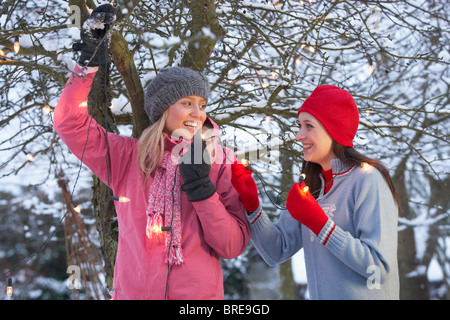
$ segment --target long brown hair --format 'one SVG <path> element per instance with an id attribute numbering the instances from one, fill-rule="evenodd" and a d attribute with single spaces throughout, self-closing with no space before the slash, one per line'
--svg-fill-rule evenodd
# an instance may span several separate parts
<path id="1" fill-rule="evenodd" d="M 332 150 L 338 159 L 339 159 L 345 164 L 349 166 L 358 166 L 365 162 L 379 170 L 387 183 L 397 205 L 399 208 L 399 200 L 389 173 L 389 171 L 382 162 L 368 157 L 359 152 L 352 147 L 346 147 L 337 143 L 333 139 L 332 144 Z M 317 199 L 321 185 L 320 175 L 322 169 L 320 165 L 314 162 L 304 161 L 301 172 L 306 174 L 305 183 L 310 189 L 313 196 Z"/>

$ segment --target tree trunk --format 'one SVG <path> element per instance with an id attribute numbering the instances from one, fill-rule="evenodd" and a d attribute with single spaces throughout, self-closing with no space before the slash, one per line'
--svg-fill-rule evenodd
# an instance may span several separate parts
<path id="1" fill-rule="evenodd" d="M 450 209 L 450 200 L 448 196 L 449 192 L 450 176 L 443 180 L 437 179 L 432 175 L 428 174 L 425 174 L 429 182 L 430 194 L 428 206 L 428 218 L 433 219 L 437 219 L 436 222 L 428 226 L 428 238 L 426 242 L 426 246 L 425 253 L 423 258 L 422 265 L 426 266 L 426 276 L 432 259 L 435 257 L 442 268 L 443 274 L 442 284 L 439 283 L 434 285 L 441 285 L 446 288 L 447 296 L 430 296 L 431 299 L 448 299 L 450 295 L 450 287 L 448 281 L 448 276 L 446 273 L 449 258 L 445 253 L 445 249 L 443 255 L 440 254 L 440 246 L 439 242 L 445 243 L 448 233 L 440 231 L 445 229 L 446 222 L 448 221 L 448 213 Z M 432 284 L 427 276 L 426 280 L 430 288 Z"/>
<path id="2" fill-rule="evenodd" d="M 213 0 L 207 0 L 205 1 L 190 1 L 189 6 L 192 18 L 191 33 L 193 37 L 193 40 L 189 42 L 187 51 L 184 54 L 181 63 L 181 67 L 188 67 L 194 70 L 202 71 L 205 67 L 208 61 L 218 39 L 222 34 L 222 29 L 216 16 L 216 8 Z M 204 27 L 208 29 L 215 35 L 214 39 L 208 36 L 203 35 L 203 31 Z"/>
<path id="3" fill-rule="evenodd" d="M 291 259 L 289 259 L 283 263 L 279 265 L 280 279 L 280 289 L 281 299 L 286 300 L 290 300 L 294 299 L 294 288 L 295 288 L 293 276 L 292 269 Z M 288 188 L 293 185 L 293 161 L 290 151 L 283 148 L 280 151 L 280 158 L 279 160 L 281 164 L 282 172 L 280 184 L 280 189 Z M 283 191 L 288 191 L 288 189 Z"/>
<path id="4" fill-rule="evenodd" d="M 400 279 L 400 299 L 407 300 L 428 299 L 428 290 L 424 290 L 424 281 L 417 271 L 418 263 L 416 255 L 417 252 L 414 232 L 413 228 L 409 227 L 398 233 L 398 259 Z M 411 219 L 415 216 L 409 207 L 408 196 L 405 179 L 406 156 L 399 165 L 393 178 L 393 180 L 400 203 L 401 208 L 399 216 L 404 218 Z"/>
<path id="5" fill-rule="evenodd" d="M 94 208 L 94 214 L 96 218 L 96 226 L 99 233 L 100 244 L 101 246 L 101 251 L 104 261 L 104 267 L 107 286 L 109 290 L 113 290 L 113 280 L 115 261 L 118 243 L 118 226 L 116 213 L 113 201 L 110 200 L 111 190 L 99 179 L 95 176 L 93 176 L 94 183 L 92 188 L 93 192 L 93 196 L 92 200 Z"/>
<path id="6" fill-rule="evenodd" d="M 109 187 L 95 176 L 93 178 L 94 182 L 92 187 L 93 193 L 92 203 L 93 203 L 97 229 L 99 233 L 102 254 L 105 264 L 104 268 L 108 289 L 112 290 L 112 283 L 114 271 L 114 267 L 118 240 L 118 233 L 117 218 L 114 204 L 110 197 L 112 193 Z M 94 79 L 88 100 L 93 102 L 89 106 L 88 110 L 90 115 L 101 125 L 106 128 L 108 132 L 119 133 L 114 123 L 111 111 L 109 107 L 110 101 L 109 87 L 105 87 L 105 79 L 108 75 L 108 68 L 100 67 Z M 105 163 L 107 156 L 105 153 Z"/>
<path id="7" fill-rule="evenodd" d="M 142 133 L 150 124 L 149 119 L 144 109 L 144 90 L 131 53 L 128 47 L 128 45 L 122 34 L 118 31 L 114 31 L 111 38 L 110 50 L 115 66 L 121 75 L 125 85 L 132 110 L 133 137 L 139 138 Z"/>

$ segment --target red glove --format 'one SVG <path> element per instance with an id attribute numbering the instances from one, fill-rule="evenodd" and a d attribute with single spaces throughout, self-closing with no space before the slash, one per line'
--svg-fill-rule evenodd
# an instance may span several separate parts
<path id="1" fill-rule="evenodd" d="M 232 172 L 232 176 L 231 180 L 232 184 L 239 194 L 242 202 L 246 211 L 252 212 L 257 210 L 259 206 L 259 200 L 257 188 L 256 184 L 252 176 L 252 171 L 246 168 L 241 162 L 236 161 L 231 165 Z"/>
<path id="2" fill-rule="evenodd" d="M 305 184 L 303 181 L 302 184 L 295 183 L 291 189 L 288 194 L 287 200 L 286 207 L 292 217 L 307 227 L 317 235 L 318 235 L 323 228 L 327 221 L 328 217 L 309 191 L 304 191 Z"/>

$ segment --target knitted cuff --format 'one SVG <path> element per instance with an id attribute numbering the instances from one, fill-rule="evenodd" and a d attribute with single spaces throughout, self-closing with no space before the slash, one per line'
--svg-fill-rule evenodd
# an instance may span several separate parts
<path id="1" fill-rule="evenodd" d="M 318 235 L 317 238 L 320 243 L 325 246 L 336 227 L 336 225 L 332 219 L 330 218 L 329 217 L 326 223 Z"/>
<path id="2" fill-rule="evenodd" d="M 272 223 L 269 217 L 264 211 L 261 206 L 260 208 L 259 206 L 258 210 L 254 211 L 251 215 L 247 215 L 247 219 L 251 228 L 252 233 L 266 235 L 272 224 Z"/>
<path id="3" fill-rule="evenodd" d="M 254 224 L 260 217 L 262 213 L 262 208 L 261 201 L 257 209 L 257 210 L 251 212 L 247 211 L 247 218 L 250 224 Z"/>

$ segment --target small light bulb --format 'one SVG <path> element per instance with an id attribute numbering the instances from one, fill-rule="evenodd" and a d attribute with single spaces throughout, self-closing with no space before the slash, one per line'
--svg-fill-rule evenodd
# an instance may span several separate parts
<path id="1" fill-rule="evenodd" d="M 15 36 L 14 45 L 14 50 L 17 55 L 20 49 L 19 37 L 17 36 Z"/>
<path id="2" fill-rule="evenodd" d="M 245 168 L 253 172 L 254 170 L 249 161 L 245 159 L 241 159 L 240 162 Z"/>
<path id="3" fill-rule="evenodd" d="M 43 112 L 48 115 L 51 113 L 51 107 L 48 105 L 47 105 L 43 108 Z"/>
<path id="4" fill-rule="evenodd" d="M 162 230 L 161 229 L 161 225 L 159 224 L 155 224 L 151 226 L 151 232 L 156 233 L 158 235 L 160 234 Z"/>
<path id="5" fill-rule="evenodd" d="M 27 154 L 26 156 L 28 160 L 28 161 L 33 162 L 34 160 L 34 156 L 31 154 Z"/>
<path id="6" fill-rule="evenodd" d="M 122 196 L 119 197 L 119 202 L 124 202 L 122 203 L 129 202 L 130 202 L 130 199 L 126 197 Z"/>
<path id="7" fill-rule="evenodd" d="M 304 194 L 305 193 L 309 191 L 309 187 L 307 186 L 306 185 L 303 189 Z"/>
<path id="8" fill-rule="evenodd" d="M 146 228 L 146 234 L 148 238 L 152 239 L 154 235 L 158 236 L 159 237 L 162 232 L 165 231 L 169 231 L 172 229 L 169 227 L 162 227 L 162 222 L 157 219 L 151 222 L 151 224 L 148 224 Z"/>
<path id="9" fill-rule="evenodd" d="M 371 63 L 371 65 L 369 65 L 369 73 L 372 74 L 374 73 L 374 67 Z"/>
<path id="10" fill-rule="evenodd" d="M 123 196 L 110 196 L 110 199 L 114 201 L 118 201 L 124 203 L 132 201 L 128 198 Z"/>
<path id="11" fill-rule="evenodd" d="M 87 107 L 88 107 L 88 101 L 84 101 L 80 103 L 79 106 L 80 108 Z"/>
<path id="12" fill-rule="evenodd" d="M 81 208 L 78 204 L 75 208 L 74 206 L 74 210 L 78 213 L 82 212 L 81 211 Z"/>
<path id="13" fill-rule="evenodd" d="M 11 298 L 13 294 L 12 278 L 8 278 L 7 290 L 6 291 L 8 298 Z"/>
<path id="14" fill-rule="evenodd" d="M 268 114 L 265 118 L 266 123 L 269 124 L 271 122 L 271 118 Z"/>
<path id="15" fill-rule="evenodd" d="M 362 170 L 365 172 L 369 171 L 371 169 L 371 165 L 366 162 L 362 162 L 361 165 Z"/>
<path id="16" fill-rule="evenodd" d="M 300 176 L 299 182 L 301 182 L 305 180 L 306 178 L 306 174 L 304 173 L 303 172 Z"/>

